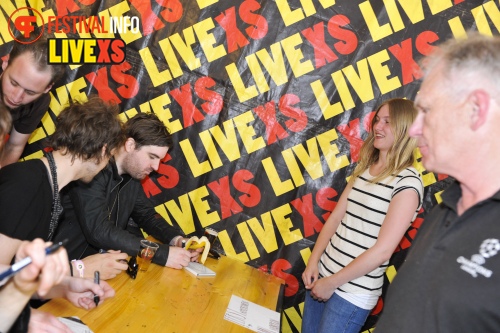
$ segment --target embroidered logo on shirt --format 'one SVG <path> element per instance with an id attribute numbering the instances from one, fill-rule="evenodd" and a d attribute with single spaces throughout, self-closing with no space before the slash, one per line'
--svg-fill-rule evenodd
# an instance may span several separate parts
<path id="1" fill-rule="evenodd" d="M 479 249 L 479 254 L 472 255 L 470 260 L 465 258 L 461 256 L 457 258 L 457 262 L 461 264 L 460 268 L 475 277 L 482 275 L 488 278 L 494 273 L 492 271 L 482 266 L 486 261 L 486 259 L 490 258 L 496 255 L 500 249 L 500 241 L 497 239 L 485 239 L 482 243 Z"/>

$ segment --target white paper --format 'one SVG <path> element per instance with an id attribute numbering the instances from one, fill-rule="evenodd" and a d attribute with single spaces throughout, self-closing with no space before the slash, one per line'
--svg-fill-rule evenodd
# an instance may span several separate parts
<path id="1" fill-rule="evenodd" d="M 232 295 L 224 317 L 224 319 L 249 329 L 256 332 L 265 333 L 279 333 L 280 325 L 280 313 L 276 312 L 264 307 L 234 295 Z"/>
<path id="2" fill-rule="evenodd" d="M 189 265 L 184 267 L 185 270 L 192 274 L 196 276 L 203 277 L 212 277 L 216 275 L 216 273 L 212 270 L 204 266 L 203 264 L 195 262 L 190 262 L 187 264 Z"/>
<path id="3" fill-rule="evenodd" d="M 70 330 L 74 333 L 93 333 L 93 332 L 89 327 L 82 323 L 80 319 L 77 317 L 58 317 L 59 321 L 60 321 L 66 325 L 67 325 Z"/>

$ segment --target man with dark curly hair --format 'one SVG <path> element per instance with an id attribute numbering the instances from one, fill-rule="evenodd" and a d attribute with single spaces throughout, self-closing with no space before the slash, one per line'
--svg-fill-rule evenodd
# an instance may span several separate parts
<path id="1" fill-rule="evenodd" d="M 122 125 L 119 119 L 117 106 L 107 104 L 99 98 L 92 97 L 85 103 L 76 103 L 63 110 L 58 117 L 55 131 L 49 141 L 49 146 L 54 149 L 41 158 L 12 164 L 0 169 L 0 232 L 2 243 L 0 254 L 0 264 L 8 265 L 23 241 L 31 241 L 38 238 L 48 241 L 52 240 L 62 209 L 58 192 L 71 181 L 78 180 L 89 182 L 109 161 L 111 155 L 124 141 Z M 24 326 L 29 319 L 29 327 L 43 325 L 64 330 L 68 329 L 52 315 L 26 307 L 21 321 Z M 108 296 L 114 292 L 108 288 Z M 77 282 L 81 285 L 87 279 Z"/>
<path id="2" fill-rule="evenodd" d="M 62 209 L 58 192 L 71 181 L 79 180 L 90 182 L 96 174 L 106 166 L 112 153 L 123 141 L 122 125 L 118 117 L 118 110 L 117 106 L 108 105 L 97 97 L 89 99 L 86 103 L 74 103 L 60 113 L 57 120 L 56 129 L 49 141 L 49 145 L 53 150 L 47 153 L 41 158 L 12 164 L 0 169 L 0 213 L 2 217 L 0 224 L 0 232 L 10 237 L 21 240 L 32 240 L 36 238 L 41 238 L 47 241 L 52 239 Z M 15 246 L 9 254 L 4 253 L 0 254 L 0 258 L 6 258 L 9 262 L 17 248 Z"/>
<path id="3" fill-rule="evenodd" d="M 178 269 L 187 266 L 189 262 L 197 260 L 199 253 L 182 249 L 182 231 L 168 224 L 164 218 L 156 212 L 152 203 L 146 196 L 140 181 L 160 167 L 160 162 L 165 156 L 172 145 L 171 136 L 162 121 L 153 113 L 139 113 L 124 124 L 126 140 L 117 150 L 109 164 L 100 172 L 90 184 L 73 183 L 68 188 L 69 195 L 64 197 L 63 204 L 65 211 L 55 238 L 57 240 L 68 238 L 70 242 L 67 248 L 70 259 L 84 259 L 79 264 L 80 273 L 84 276 L 91 276 L 94 261 L 107 254 L 92 255 L 101 250 L 117 250 L 135 257 L 140 248 L 140 240 L 144 238 L 137 227 L 133 233 L 129 225 L 130 219 L 146 232 L 162 242 L 152 261 L 160 265 Z M 101 278 L 110 278 L 119 273 L 120 269 L 108 270 L 109 265 L 101 270 Z"/>

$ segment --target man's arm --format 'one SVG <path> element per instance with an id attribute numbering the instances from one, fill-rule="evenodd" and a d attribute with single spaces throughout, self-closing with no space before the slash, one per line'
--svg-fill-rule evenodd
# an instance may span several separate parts
<path id="1" fill-rule="evenodd" d="M 171 226 L 160 214 L 156 212 L 152 203 L 146 196 L 141 186 L 137 190 L 137 196 L 131 216 L 135 223 L 147 233 L 164 243 L 167 244 L 175 237 L 183 234 L 181 229 Z"/>
<path id="2" fill-rule="evenodd" d="M 23 134 L 16 131 L 15 128 L 12 128 L 9 138 L 5 145 L 0 163 L 1 167 L 14 163 L 18 161 L 31 134 Z"/>
<path id="3" fill-rule="evenodd" d="M 148 234 L 162 242 L 153 259 L 153 262 L 163 265 L 167 263 L 171 248 L 168 246 L 175 237 L 183 234 L 183 232 L 178 228 L 171 226 L 160 214 L 156 212 L 152 203 L 146 196 L 139 182 L 134 183 L 136 184 L 130 184 L 135 186 L 136 196 L 135 204 L 131 216 L 135 223 Z M 189 258 L 183 258 L 186 264 L 189 262 Z M 180 268 L 178 264 L 170 267 L 176 268 Z M 185 257 L 185 253 L 180 253 L 180 257 Z M 171 244 L 175 246 L 177 244 Z"/>
<path id="4" fill-rule="evenodd" d="M 70 195 L 77 221 L 80 225 L 87 242 L 97 248 L 108 250 L 119 250 L 133 256 L 137 255 L 140 248 L 140 238 L 132 234 L 125 229 L 127 221 L 110 221 L 109 217 L 107 197 L 108 197 L 107 189 L 108 177 L 101 173 L 89 184 L 75 186 L 70 191 Z"/>

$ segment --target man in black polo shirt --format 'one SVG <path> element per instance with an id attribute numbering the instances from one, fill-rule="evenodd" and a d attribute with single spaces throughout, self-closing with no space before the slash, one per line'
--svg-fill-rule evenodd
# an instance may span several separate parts
<path id="1" fill-rule="evenodd" d="M 3 153 L 0 159 L 0 166 L 5 166 L 18 161 L 31 134 L 37 127 L 48 108 L 50 101 L 49 91 L 55 82 L 64 75 L 65 65 L 49 65 L 47 59 L 47 40 L 43 37 L 32 43 L 24 44 L 15 41 L 12 51 L 2 63 L 2 72 L 0 76 L 0 93 L 1 101 L 10 112 L 12 116 L 13 124 L 8 140 L 5 144 Z"/>
<path id="2" fill-rule="evenodd" d="M 416 100 L 418 115 L 410 130 L 410 135 L 418 139 L 424 167 L 431 171 L 450 175 L 456 180 L 442 195 L 442 202 L 427 216 L 414 241 L 406 260 L 388 290 L 383 313 L 376 327 L 375 333 L 396 332 L 414 333 L 453 332 L 500 332 L 500 324 L 500 162 L 500 37 L 482 37 L 475 34 L 467 39 L 451 40 L 437 50 L 423 62 L 425 76 Z"/>

